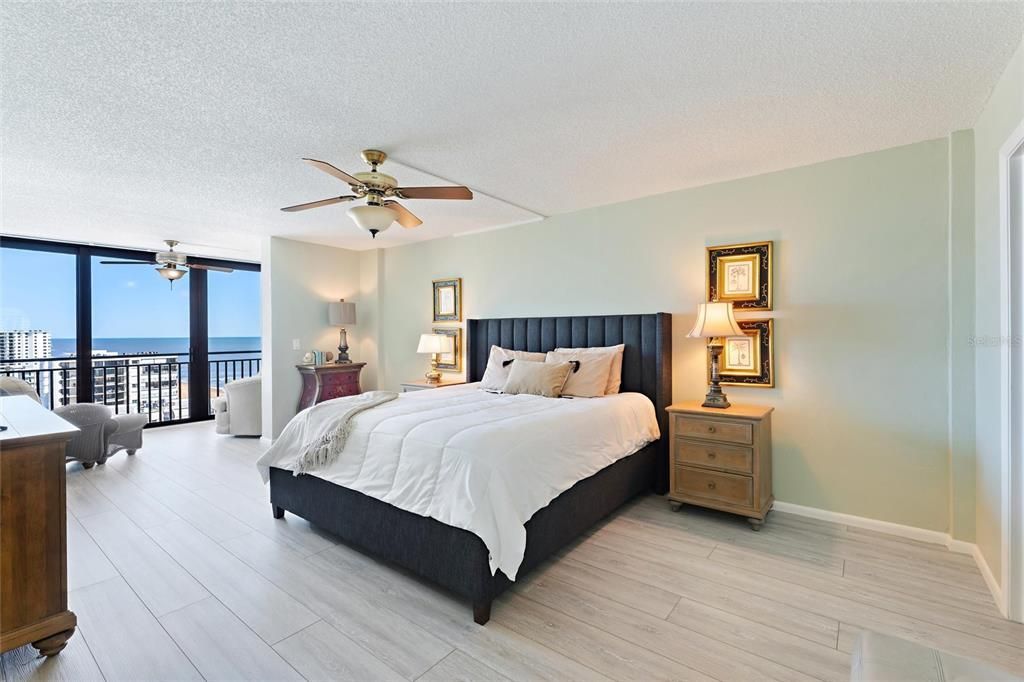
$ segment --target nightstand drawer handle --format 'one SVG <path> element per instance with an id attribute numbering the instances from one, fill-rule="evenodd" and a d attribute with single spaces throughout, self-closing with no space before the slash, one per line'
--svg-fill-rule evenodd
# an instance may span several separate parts
<path id="1" fill-rule="evenodd" d="M 708 490 L 709 489 L 713 490 L 716 488 L 716 484 L 713 480 L 707 483 Z"/>
<path id="2" fill-rule="evenodd" d="M 708 459 L 715 459 L 717 455 L 716 454 L 715 452 L 707 452 L 707 455 Z"/>
<path id="3" fill-rule="evenodd" d="M 707 429 L 708 433 L 715 433 L 716 430 L 714 426 L 708 426 Z"/>

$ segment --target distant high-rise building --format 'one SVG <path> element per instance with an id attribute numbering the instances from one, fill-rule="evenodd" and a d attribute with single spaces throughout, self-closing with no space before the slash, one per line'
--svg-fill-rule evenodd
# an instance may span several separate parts
<path id="1" fill-rule="evenodd" d="M 41 360 L 52 355 L 52 338 L 49 330 L 0 330 L 0 360 L 6 361 L 0 367 L 4 375 L 12 376 L 25 380 L 34 388 L 44 404 L 51 402 L 52 378 L 48 372 L 44 371 L 49 365 L 49 360 Z"/>
<path id="2" fill-rule="evenodd" d="M 0 360 L 25 360 L 39 358 L 49 358 L 52 353 L 52 340 L 51 333 L 47 330 L 0 330 Z"/>

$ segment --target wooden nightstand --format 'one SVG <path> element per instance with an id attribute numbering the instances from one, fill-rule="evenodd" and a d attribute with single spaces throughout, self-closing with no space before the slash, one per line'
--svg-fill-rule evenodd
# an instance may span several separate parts
<path id="1" fill-rule="evenodd" d="M 401 392 L 410 392 L 465 384 L 465 380 L 457 379 L 446 380 L 442 379 L 440 383 L 433 384 L 429 383 L 424 380 L 405 382 L 401 384 Z"/>
<path id="2" fill-rule="evenodd" d="M 302 377 L 302 387 L 298 407 L 300 411 L 315 404 L 335 398 L 361 394 L 360 373 L 366 363 L 332 363 L 321 365 L 296 365 Z"/>
<path id="3" fill-rule="evenodd" d="M 771 407 L 735 405 L 725 409 L 705 408 L 697 401 L 671 405 L 667 410 L 670 414 L 670 488 L 668 497 L 677 511 L 683 502 L 746 516 L 754 531 L 759 530 L 774 501 L 772 479 Z"/>

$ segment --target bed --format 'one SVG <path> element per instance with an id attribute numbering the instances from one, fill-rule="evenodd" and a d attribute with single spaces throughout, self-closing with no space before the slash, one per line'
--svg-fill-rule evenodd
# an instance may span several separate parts
<path id="1" fill-rule="evenodd" d="M 588 347 L 624 344 L 621 393 L 633 392 L 645 395 L 651 401 L 662 437 L 576 482 L 525 522 L 525 547 L 516 577 L 524 575 L 637 494 L 652 490 L 663 494 L 667 488 L 667 408 L 671 399 L 671 316 L 665 312 L 652 314 L 575 317 L 476 319 L 467 321 L 467 383 L 481 380 L 491 346 L 541 352 L 560 347 Z M 475 623 L 484 624 L 489 620 L 492 601 L 512 584 L 502 569 L 493 573 L 489 549 L 477 534 L 401 508 L 316 475 L 295 476 L 288 469 L 269 466 L 270 497 L 275 518 L 281 518 L 287 510 L 338 536 L 342 541 L 373 556 L 406 569 L 471 601 Z M 456 393 L 453 389 L 439 389 L 428 393 Z"/>

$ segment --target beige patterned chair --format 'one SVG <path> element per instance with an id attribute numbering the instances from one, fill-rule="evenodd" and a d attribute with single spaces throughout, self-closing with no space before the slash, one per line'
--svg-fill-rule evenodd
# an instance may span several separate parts
<path id="1" fill-rule="evenodd" d="M 53 412 L 78 428 L 80 432 L 70 440 L 66 449 L 66 461 L 80 461 L 85 468 L 90 468 L 95 464 L 104 464 L 110 456 L 123 449 L 131 456 L 142 447 L 142 431 L 148 420 L 147 416 L 138 414 L 114 415 L 108 406 L 92 403 L 82 403 L 54 408 Z M 32 386 L 20 378 L 0 377 L 0 395 L 27 395 L 40 403 L 40 398 Z"/>

